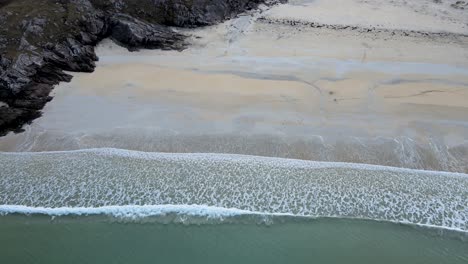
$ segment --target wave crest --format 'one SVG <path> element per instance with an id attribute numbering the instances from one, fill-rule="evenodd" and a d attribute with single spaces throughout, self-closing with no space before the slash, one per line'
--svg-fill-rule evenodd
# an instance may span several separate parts
<path id="1" fill-rule="evenodd" d="M 468 227 L 468 175 L 464 174 L 404 169 L 358 164 L 333 163 L 221 154 L 173 154 L 151 153 L 111 149 L 93 149 L 95 150 L 43 153 L 0 153 L 0 204 L 4 204 L 0 209 L 4 213 L 35 213 L 59 216 L 66 213 L 79 214 L 107 214 L 127 218 L 168 214 L 208 216 L 217 214 L 218 218 L 240 215 L 284 215 L 314 217 L 335 217 L 369 219 L 434 226 L 467 231 Z"/>

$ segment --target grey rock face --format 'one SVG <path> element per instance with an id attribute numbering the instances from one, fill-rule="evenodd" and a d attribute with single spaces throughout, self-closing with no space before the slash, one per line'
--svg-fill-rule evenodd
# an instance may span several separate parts
<path id="1" fill-rule="evenodd" d="M 122 14 L 117 14 L 110 19 L 110 23 L 111 31 L 110 35 L 113 40 L 125 46 L 130 50 L 137 50 L 141 48 L 154 49 L 166 49 L 181 50 L 187 46 L 184 42 L 185 36 L 181 35 L 166 27 L 160 25 L 150 24 L 134 18 L 130 16 Z"/>
<path id="2" fill-rule="evenodd" d="M 21 26 L 25 34 L 30 34 L 39 35 L 43 33 L 43 29 L 46 23 L 46 19 L 42 18 L 34 18 L 30 20 L 23 20 Z"/>

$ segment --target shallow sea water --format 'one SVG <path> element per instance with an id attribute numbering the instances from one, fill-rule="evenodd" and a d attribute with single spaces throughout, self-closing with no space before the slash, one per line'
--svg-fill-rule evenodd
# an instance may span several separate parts
<path id="1" fill-rule="evenodd" d="M 333 219 L 277 219 L 273 224 L 257 224 L 248 220 L 214 224 L 196 224 L 141 222 L 118 222 L 105 217 L 63 217 L 52 219 L 47 216 L 37 216 L 10 215 L 0 217 L 0 246 L 1 250 L 0 263 L 61 263 L 239 263 L 383 263 L 459 264 L 468 262 L 468 243 L 466 235 L 452 234 L 448 231 L 422 229 L 405 225 L 370 221 Z"/>
<path id="2" fill-rule="evenodd" d="M 361 164 L 318 162 L 288 159 L 224 154 L 194 154 L 151 153 L 114 149 L 92 149 L 77 151 L 30 153 L 0 153 L 0 263 L 311 263 L 468 263 L 468 174 L 416 170 Z"/>

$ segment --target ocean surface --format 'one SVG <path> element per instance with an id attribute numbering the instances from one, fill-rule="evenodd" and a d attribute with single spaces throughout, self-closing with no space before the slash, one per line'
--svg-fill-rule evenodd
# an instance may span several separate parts
<path id="1" fill-rule="evenodd" d="M 402 0 L 293 0 L 286 4 L 260 7 L 220 24 L 196 29 L 176 29 L 187 36 L 191 46 L 183 51 L 149 50 L 130 52 L 107 39 L 95 47 L 99 60 L 93 73 L 73 73 L 73 81 L 56 86 L 42 117 L 25 127 L 25 132 L 0 138 L 0 264 L 219 263 L 418 264 L 468 264 L 468 17 L 462 1 Z"/>
<path id="2" fill-rule="evenodd" d="M 361 164 L 321 162 L 227 154 L 186 154 L 152 153 L 113 149 L 90 149 L 75 151 L 31 153 L 0 153 L 0 249 L 0 263 L 291 263 L 426 263 L 466 263 L 468 259 L 468 174 L 417 170 Z"/>
<path id="3" fill-rule="evenodd" d="M 0 263 L 45 263 L 49 264 L 76 263 L 385 263 L 457 264 L 468 263 L 467 237 L 459 237 L 449 232 L 420 229 L 411 226 L 371 221 L 339 219 L 303 219 L 291 217 L 276 217 L 271 224 L 255 224 L 257 220 L 247 217 L 232 219 L 232 222 L 211 224 L 206 223 L 188 224 L 170 221 L 163 223 L 153 219 L 140 222 L 125 222 L 110 219 L 105 216 L 94 217 L 86 216 L 60 217 L 53 220 L 47 216 L 34 216 L 13 215 L 0 217 L 0 246 L 3 250 L 0 259 Z"/>

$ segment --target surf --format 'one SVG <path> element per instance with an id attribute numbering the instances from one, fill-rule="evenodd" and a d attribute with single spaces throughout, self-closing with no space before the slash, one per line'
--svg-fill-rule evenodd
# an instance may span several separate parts
<path id="1" fill-rule="evenodd" d="M 66 214 L 107 214 L 117 216 L 152 216 L 165 213 L 187 215 L 195 213 L 208 216 L 213 213 L 225 218 L 234 214 L 289 215 L 299 217 L 325 217 L 365 219 L 438 227 L 466 232 L 468 228 L 468 174 L 417 170 L 360 164 L 322 162 L 226 154 L 203 154 L 153 153 L 113 149 L 90 149 L 75 151 L 31 153 L 0 153 L 0 160 L 0 212 L 5 213 L 61 215 Z"/>

